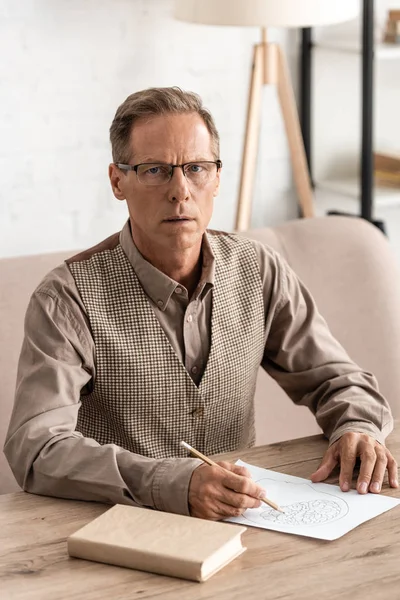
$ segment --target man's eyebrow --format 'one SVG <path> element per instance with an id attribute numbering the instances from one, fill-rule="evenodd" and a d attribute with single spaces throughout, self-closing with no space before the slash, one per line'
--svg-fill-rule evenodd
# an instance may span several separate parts
<path id="1" fill-rule="evenodd" d="M 149 163 L 154 164 L 173 164 L 164 160 L 154 159 L 153 157 L 145 156 L 139 161 L 131 161 L 137 164 Z M 199 158 L 195 158 L 188 160 L 186 160 L 183 164 L 199 162 L 206 162 L 210 161 L 214 162 L 215 161 L 211 158 L 206 158 L 203 157 Z"/>

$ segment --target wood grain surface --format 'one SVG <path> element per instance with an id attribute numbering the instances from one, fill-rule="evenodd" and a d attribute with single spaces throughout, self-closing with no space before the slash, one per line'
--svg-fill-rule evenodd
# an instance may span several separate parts
<path id="1" fill-rule="evenodd" d="M 106 600 L 148 599 L 177 600 L 233 600 L 247 598 L 259 600 L 337 600 L 398 600 L 400 596 L 400 506 L 361 525 L 336 541 L 324 541 L 249 527 L 242 538 L 247 551 L 207 582 L 202 584 L 71 558 L 67 555 L 66 537 L 110 507 L 105 505 L 43 497 L 19 492 L 0 496 L 0 600 Z M 316 469 L 328 444 L 322 436 L 314 436 L 214 457 L 233 461 L 238 458 L 255 465 L 306 478 Z M 388 438 L 388 445 L 398 462 L 400 457 L 400 422 L 396 422 L 395 433 Z M 385 483 L 382 494 L 400 498 L 400 491 L 391 489 Z M 337 483 L 337 472 L 327 482 Z"/>

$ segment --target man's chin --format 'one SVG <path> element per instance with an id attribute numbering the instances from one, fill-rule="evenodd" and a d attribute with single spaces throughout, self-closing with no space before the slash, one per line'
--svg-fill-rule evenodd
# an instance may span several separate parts
<path id="1" fill-rule="evenodd" d="M 203 232 L 196 227 L 194 231 L 191 231 L 185 228 L 185 231 L 183 228 L 176 231 L 171 231 L 167 234 L 163 236 L 167 245 L 171 247 L 183 249 L 187 249 L 197 245 L 201 243 Z"/>

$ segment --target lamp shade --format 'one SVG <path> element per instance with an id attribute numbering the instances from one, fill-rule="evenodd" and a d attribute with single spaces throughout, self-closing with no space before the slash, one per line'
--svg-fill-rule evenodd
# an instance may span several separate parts
<path id="1" fill-rule="evenodd" d="M 175 0 L 175 17 L 180 20 L 201 24 L 242 26 L 277 27 L 311 27 L 332 24 L 356 18 L 360 10 L 360 0 Z"/>

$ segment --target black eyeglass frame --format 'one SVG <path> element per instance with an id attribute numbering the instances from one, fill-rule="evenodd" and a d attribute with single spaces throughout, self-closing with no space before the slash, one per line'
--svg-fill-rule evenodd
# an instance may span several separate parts
<path id="1" fill-rule="evenodd" d="M 215 161 L 192 161 L 182 164 L 173 164 L 158 162 L 151 162 L 141 163 L 134 165 L 125 164 L 121 163 L 113 163 L 122 170 L 129 171 L 135 171 L 138 177 L 138 168 L 142 166 L 149 165 L 157 165 L 167 166 L 171 168 L 170 176 L 170 180 L 172 177 L 174 168 L 181 168 L 184 176 L 187 177 L 183 168 L 189 165 L 201 163 L 215 164 L 217 167 L 217 173 L 222 167 L 222 161 L 219 159 Z"/>

